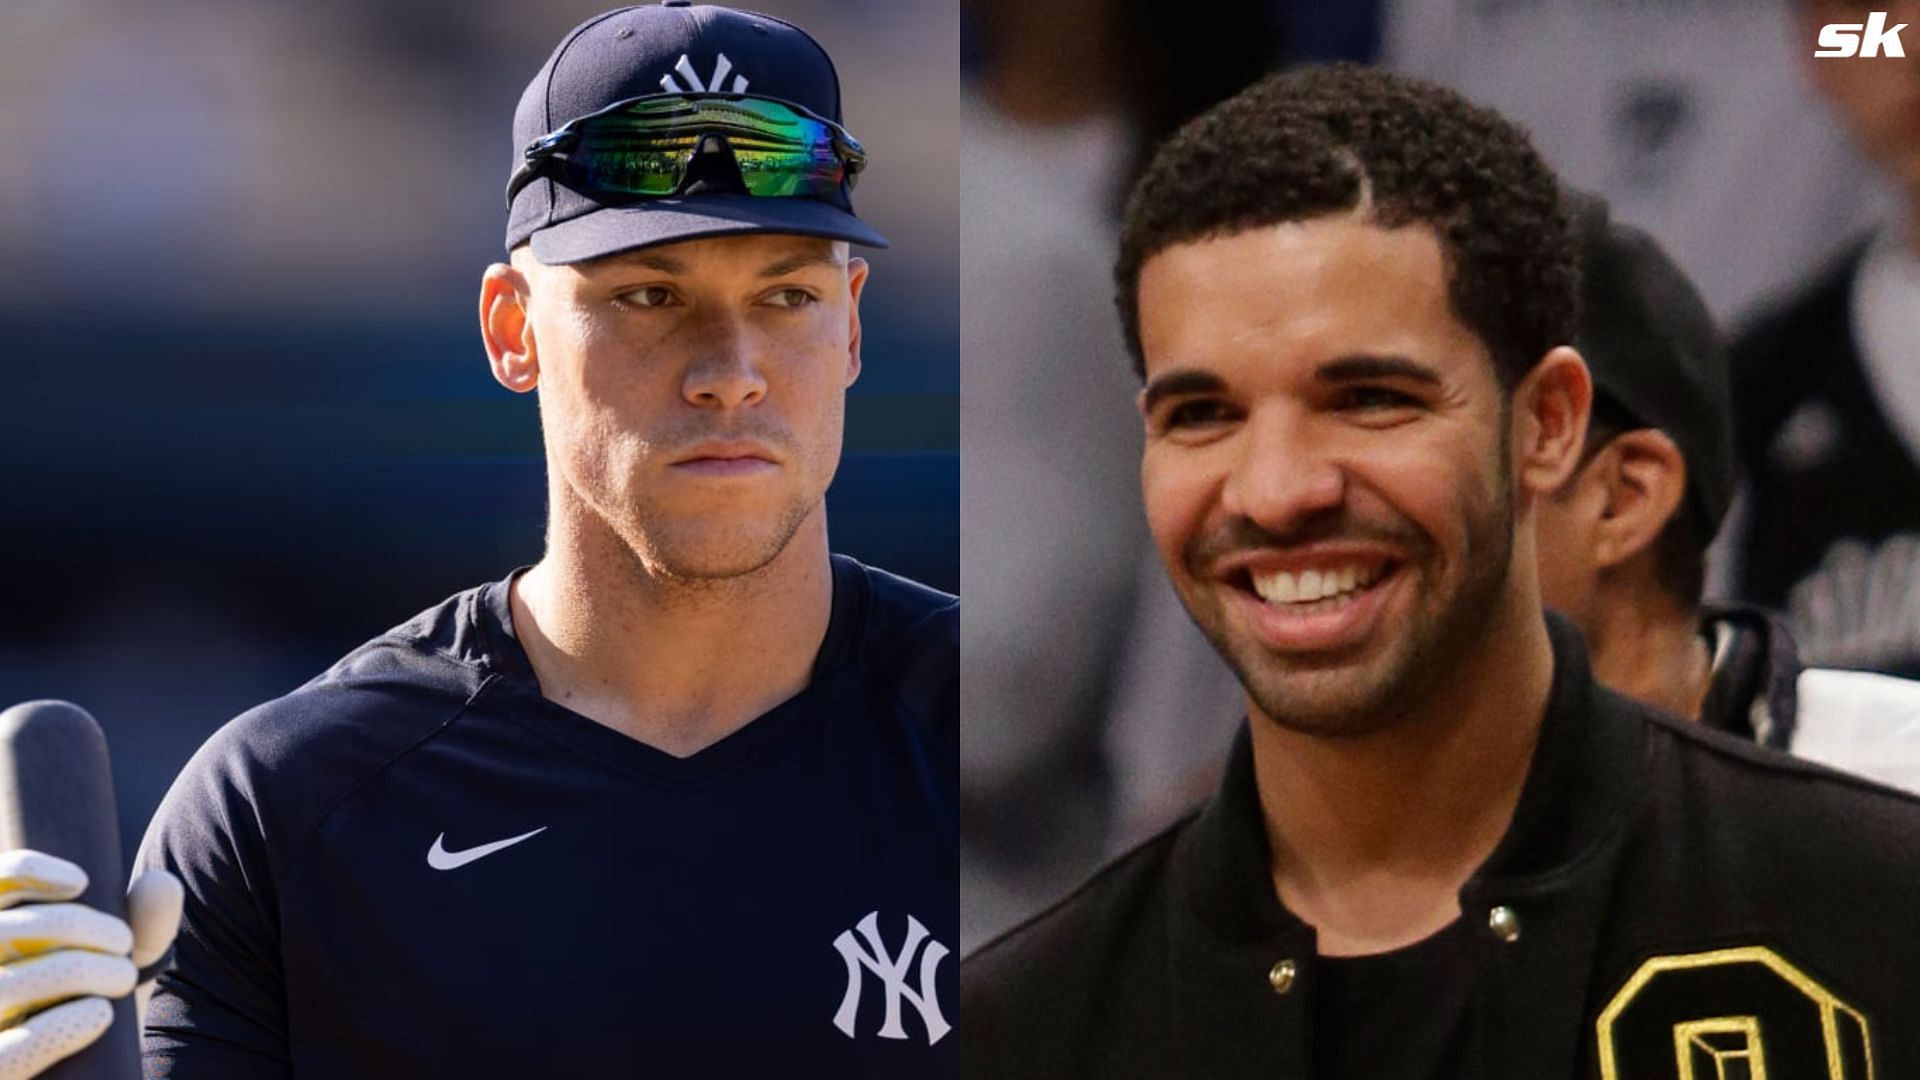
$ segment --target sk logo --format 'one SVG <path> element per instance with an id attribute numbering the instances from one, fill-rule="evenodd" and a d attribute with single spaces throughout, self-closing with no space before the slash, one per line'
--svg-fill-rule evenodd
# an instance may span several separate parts
<path id="1" fill-rule="evenodd" d="M 929 1045 L 937 1043 L 951 1030 L 940 1009 L 935 982 L 936 971 L 950 950 L 930 938 L 929 931 L 910 914 L 907 918 L 907 936 L 897 957 L 889 956 L 879 930 L 877 912 L 870 912 L 855 925 L 865 943 L 864 947 L 849 930 L 840 932 L 833 944 L 846 963 L 848 983 L 845 993 L 832 1022 L 850 1039 L 856 1036 L 856 1022 L 863 983 L 863 968 L 878 976 L 886 995 L 884 1018 L 877 1034 L 882 1038 L 899 1040 L 909 1038 L 901 1023 L 902 999 L 915 1006 L 927 1031 Z M 917 950 L 920 954 L 917 991 L 906 986 L 907 971 Z"/>
<path id="2" fill-rule="evenodd" d="M 1614 997 L 1596 1021 L 1600 1076 L 1605 1080 L 1761 1080 L 1799 1077 L 1829 1080 L 1872 1080 L 1874 1072 L 1867 1018 L 1768 948 L 1751 946 L 1687 955 L 1656 957 L 1645 962 Z"/>
<path id="3" fill-rule="evenodd" d="M 1900 32 L 1908 26 L 1904 22 L 1887 28 L 1887 12 L 1871 12 L 1866 23 L 1837 23 L 1824 25 L 1817 36 L 1820 47 L 1813 55 L 1820 58 L 1844 58 L 1857 56 L 1871 58 L 1882 55 L 1897 58 L 1905 58 Z"/>
<path id="4" fill-rule="evenodd" d="M 675 70 L 687 83 L 684 87 L 671 73 L 660 78 L 661 88 L 670 93 L 705 92 L 721 92 L 744 93 L 748 86 L 748 79 L 735 73 L 731 87 L 724 85 L 728 74 L 732 71 L 731 61 L 723 54 L 718 54 L 711 78 L 704 85 L 696 73 L 688 56 L 683 54 L 676 63 Z"/>

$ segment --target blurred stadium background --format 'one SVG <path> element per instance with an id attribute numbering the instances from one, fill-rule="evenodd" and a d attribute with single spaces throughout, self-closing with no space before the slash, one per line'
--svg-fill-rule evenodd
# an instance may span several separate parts
<path id="1" fill-rule="evenodd" d="M 545 501 L 536 404 L 493 383 L 475 329 L 479 272 L 501 254 L 511 113 L 519 92 L 567 28 L 611 4 L 588 0 L 551 3 L 232 0 L 7 0 L 0 4 L 0 329 L 7 355 L 0 442 L 0 704 L 60 696 L 94 711 L 112 742 L 124 846 L 131 851 L 174 774 L 206 735 L 236 713 L 305 682 L 346 650 L 437 600 L 538 558 Z M 949 590 L 958 588 L 958 8 L 947 0 L 757 0 L 746 5 L 805 25 L 839 60 L 850 126 L 875 156 L 855 201 L 895 247 L 871 254 L 864 373 L 850 396 L 846 455 L 828 499 L 836 549 Z"/>

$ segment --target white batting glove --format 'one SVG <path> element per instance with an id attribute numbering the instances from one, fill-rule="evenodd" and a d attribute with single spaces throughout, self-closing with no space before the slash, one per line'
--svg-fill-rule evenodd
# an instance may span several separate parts
<path id="1" fill-rule="evenodd" d="M 163 870 L 146 871 L 135 879 L 128 893 L 127 922 L 71 901 L 87 888 L 87 874 L 72 862 L 31 850 L 0 851 L 0 1080 L 25 1080 L 96 1041 L 113 1019 L 110 999 L 134 992 L 139 971 L 157 963 L 170 947 L 180 922 L 184 891 L 177 878 Z M 151 992 L 151 983 L 141 986 L 140 1007 Z"/>

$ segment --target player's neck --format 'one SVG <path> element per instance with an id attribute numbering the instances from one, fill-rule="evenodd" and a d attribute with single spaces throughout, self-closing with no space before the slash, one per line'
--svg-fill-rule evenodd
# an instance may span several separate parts
<path id="1" fill-rule="evenodd" d="M 594 540 L 551 538 L 547 557 L 516 581 L 512 597 L 515 627 L 546 697 L 640 741 L 678 756 L 688 756 L 730 734 L 806 687 L 831 616 L 832 584 L 823 508 L 817 508 L 777 557 L 759 570 L 718 586 L 667 582 L 640 572 L 628 559 L 595 548 Z"/>
<path id="2" fill-rule="evenodd" d="M 1273 857 L 1272 874 L 1277 893 L 1291 911 L 1316 927 L 1323 955 L 1379 953 L 1423 939 L 1459 916 L 1458 890 L 1491 854 L 1508 828 L 1529 768 L 1551 685 L 1554 658 L 1536 600 L 1529 609 L 1512 598 L 1479 638 L 1483 645 L 1392 724 L 1362 738 L 1329 738 L 1300 734 L 1254 716 L 1252 736 L 1259 793 Z"/>
<path id="3" fill-rule="evenodd" d="M 1701 633 L 1697 614 L 1669 599 L 1653 581 L 1640 584 L 1632 594 L 1602 588 L 1582 629 L 1587 636 L 1595 679 L 1615 691 L 1689 719 L 1698 719 L 1711 679 L 1711 651 Z"/>

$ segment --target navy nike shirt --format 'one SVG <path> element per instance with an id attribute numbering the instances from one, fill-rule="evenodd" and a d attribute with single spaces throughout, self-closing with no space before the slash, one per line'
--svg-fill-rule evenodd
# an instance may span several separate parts
<path id="1" fill-rule="evenodd" d="M 830 625 L 806 690 L 724 739 L 684 760 L 651 748 L 545 699 L 512 628 L 506 581 L 460 594 L 353 652 L 316 680 L 227 724 L 191 760 L 154 816 L 139 862 L 169 868 L 185 882 L 188 902 L 174 960 L 147 1012 L 144 1051 L 147 1077 L 957 1077 L 957 629 L 958 600 L 836 555 Z"/>

